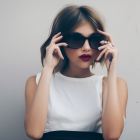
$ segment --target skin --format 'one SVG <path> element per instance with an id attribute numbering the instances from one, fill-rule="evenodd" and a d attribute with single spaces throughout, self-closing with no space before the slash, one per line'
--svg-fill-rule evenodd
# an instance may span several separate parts
<path id="1" fill-rule="evenodd" d="M 65 48 L 66 55 L 68 56 L 70 62 L 68 68 L 64 71 L 61 72 L 62 74 L 70 77 L 74 77 L 81 78 L 88 77 L 95 74 L 91 74 L 89 67 L 95 59 L 100 59 L 104 53 L 105 55 L 105 62 L 107 70 L 107 77 L 103 77 L 102 88 L 102 128 L 103 136 L 105 140 L 118 140 L 123 130 L 124 125 L 123 118 L 123 114 L 126 118 L 126 107 L 128 95 L 127 85 L 125 80 L 117 76 L 117 63 L 119 51 L 116 47 L 111 46 L 114 45 L 113 40 L 110 34 L 100 31 L 98 32 L 107 36 L 109 41 L 107 45 L 103 45 L 105 41 L 101 42 L 101 46 L 99 50 L 103 50 L 101 52 L 97 50 L 91 49 L 89 45 L 87 39 L 81 49 L 74 50 L 69 48 Z M 42 137 L 44 130 L 46 126 L 48 107 L 49 92 L 51 76 L 55 65 L 57 64 L 60 59 L 64 59 L 59 48 L 60 46 L 64 46 L 67 44 L 54 44 L 63 37 L 57 37 L 61 34 L 59 33 L 54 36 L 51 45 L 46 48 L 48 53 L 46 56 L 45 62 L 46 66 L 42 70 L 42 74 L 38 86 L 36 83 L 36 76 L 29 77 L 26 83 L 25 93 L 26 105 L 26 111 L 24 123 L 25 123 L 25 129 L 28 136 L 34 139 L 39 139 Z M 82 24 L 73 31 L 75 31 L 80 33 L 87 37 L 95 31 L 90 24 Z M 85 62 L 77 57 L 85 53 L 91 54 L 92 58 L 91 57 L 90 61 Z M 57 52 L 53 56 L 57 56 L 52 58 L 52 53 L 55 48 Z M 109 60 L 110 56 L 114 56 L 111 62 Z"/>
<path id="2" fill-rule="evenodd" d="M 98 56 L 100 52 L 99 50 L 93 49 L 90 47 L 88 40 L 85 40 L 85 42 L 83 46 L 81 46 L 83 47 L 78 49 L 64 48 L 66 54 L 69 59 L 69 66 L 62 72 L 61 72 L 62 74 L 70 77 L 81 78 L 88 77 L 92 75 L 94 75 L 94 74 L 90 72 L 90 68 L 89 67 L 92 63 Z M 91 34 L 95 32 L 95 31 L 91 25 L 87 23 L 85 23 L 79 26 L 74 30 L 72 31 L 74 32 L 78 32 L 82 34 L 83 36 L 87 37 Z M 91 59 L 89 61 L 85 62 L 78 57 L 83 54 L 89 54 L 91 55 Z"/>
<path id="3" fill-rule="evenodd" d="M 69 59 L 69 66 L 63 71 L 61 73 L 66 76 L 70 77 L 81 78 L 88 77 L 95 74 L 90 72 L 90 68 L 89 67 L 95 59 L 99 60 L 102 56 L 104 53 L 105 55 L 105 62 L 107 70 L 107 77 L 103 77 L 102 88 L 102 118 L 102 128 L 103 136 L 105 140 L 115 140 L 119 139 L 123 130 L 124 124 L 123 115 L 124 115 L 126 119 L 126 108 L 128 97 L 128 90 L 126 82 L 123 78 L 117 77 L 117 65 L 119 50 L 115 47 L 113 47 L 114 45 L 113 39 L 112 39 L 111 35 L 105 32 L 98 30 L 98 32 L 108 37 L 108 42 L 109 43 L 103 41 L 99 43 L 101 43 L 101 47 L 99 47 L 99 51 L 91 48 L 87 39 L 84 44 L 81 48 L 78 49 L 64 48 L 66 54 Z M 95 31 L 92 26 L 88 23 L 84 23 L 76 28 L 73 32 L 78 32 L 82 34 L 83 36 L 87 37 Z M 79 56 L 83 54 L 89 54 L 92 56 L 90 60 L 90 61 L 85 62 L 80 59 Z M 111 62 L 109 60 L 111 54 L 113 58 Z M 105 46 L 104 43 L 107 43 Z"/>

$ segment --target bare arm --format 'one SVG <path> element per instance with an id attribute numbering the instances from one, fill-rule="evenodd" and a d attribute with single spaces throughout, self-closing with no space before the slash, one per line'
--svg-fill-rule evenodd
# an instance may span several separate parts
<path id="1" fill-rule="evenodd" d="M 59 36 L 61 32 L 58 33 L 52 37 L 52 39 L 50 43 L 46 48 L 46 53 L 45 58 L 44 69 L 43 67 L 38 87 L 35 83 L 35 77 L 32 81 L 32 78 L 29 78 L 26 83 L 25 93 L 26 105 L 26 113 L 24 122 L 25 126 L 25 129 L 28 136 L 35 139 L 40 139 L 42 136 L 44 132 L 47 120 L 48 106 L 49 96 L 50 86 L 50 82 L 53 70 L 58 63 L 59 63 L 60 59 L 64 59 L 60 49 L 61 46 L 67 46 L 67 44 L 62 42 L 63 43 L 56 43 L 64 36 Z"/>
<path id="2" fill-rule="evenodd" d="M 32 86 L 30 81 L 27 80 L 26 85 L 25 91 L 26 107 L 26 113 L 24 122 L 25 126 L 25 129 L 28 136 L 32 138 L 37 139 L 41 138 L 45 129 L 46 124 L 47 120 L 48 104 L 49 94 L 50 86 L 50 82 L 53 69 L 52 69 L 48 67 L 44 67 L 42 70 L 41 76 L 36 90 L 35 92 L 33 97 L 32 95 L 32 101 L 31 103 L 31 98 L 30 94 L 34 94 L 32 93 L 31 93 L 33 90 L 33 86 Z M 29 99 L 30 101 L 30 107 L 29 104 Z"/>
<path id="3" fill-rule="evenodd" d="M 98 29 L 97 30 L 98 32 L 104 35 L 108 38 L 108 41 L 105 40 L 100 42 L 103 46 L 102 46 L 97 49 L 102 50 L 100 54 L 96 60 L 98 60 L 103 56 L 101 55 L 105 54 L 104 59 L 105 57 L 105 62 L 107 70 L 107 81 L 104 87 L 105 87 L 105 91 L 104 89 L 103 94 L 105 97 L 103 103 L 102 122 L 102 128 L 103 136 L 105 140 L 118 140 L 123 130 L 124 125 L 123 114 L 126 118 L 126 107 L 128 94 L 127 85 L 124 79 L 120 78 L 117 78 L 117 63 L 118 59 L 119 51 L 115 46 L 114 48 L 114 42 L 111 35 Z"/>
<path id="4" fill-rule="evenodd" d="M 120 78 L 117 78 L 116 72 L 109 74 L 107 80 L 106 79 L 107 85 L 106 84 L 105 89 L 104 93 L 106 96 L 106 98 L 103 106 L 102 123 L 102 128 L 105 140 L 118 140 L 123 130 L 124 125 L 123 114 L 126 118 L 126 108 L 127 100 L 128 96 L 127 85 L 124 79 Z"/>

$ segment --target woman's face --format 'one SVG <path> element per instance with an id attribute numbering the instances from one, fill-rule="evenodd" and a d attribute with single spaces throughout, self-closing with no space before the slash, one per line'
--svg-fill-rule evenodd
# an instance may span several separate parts
<path id="1" fill-rule="evenodd" d="M 99 50 L 94 49 L 90 47 L 88 40 L 85 40 L 85 42 L 83 46 L 81 48 L 77 49 L 65 48 L 64 46 L 65 52 L 69 60 L 69 64 L 71 63 L 76 65 L 77 66 L 81 68 L 88 68 L 94 61 L 98 56 L 100 52 Z M 85 24 L 80 25 L 74 30 L 72 31 L 74 32 L 78 32 L 82 34 L 82 35 L 86 37 L 91 36 L 89 35 L 95 32 L 95 31 L 92 26 L 88 23 L 83 23 Z M 81 54 L 89 54 L 91 55 L 91 59 L 88 61 L 84 61 L 79 58 L 79 56 L 83 55 Z"/>

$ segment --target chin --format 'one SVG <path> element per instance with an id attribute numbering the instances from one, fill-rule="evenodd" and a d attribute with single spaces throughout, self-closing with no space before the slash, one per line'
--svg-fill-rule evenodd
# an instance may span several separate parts
<path id="1" fill-rule="evenodd" d="M 91 63 L 86 63 L 88 64 L 83 64 L 79 65 L 79 67 L 85 69 L 89 67 L 90 67 Z"/>

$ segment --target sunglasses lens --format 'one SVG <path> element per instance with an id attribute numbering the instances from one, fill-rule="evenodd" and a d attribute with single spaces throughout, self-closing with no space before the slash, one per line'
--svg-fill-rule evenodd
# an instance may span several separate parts
<path id="1" fill-rule="evenodd" d="M 68 39 L 68 43 L 72 49 L 73 48 L 76 49 L 82 46 L 84 42 L 84 38 L 82 36 L 78 35 L 70 35 Z"/>
<path id="2" fill-rule="evenodd" d="M 105 38 L 103 35 L 97 34 L 90 37 L 90 44 L 92 48 L 97 49 L 98 49 L 99 46 L 101 46 L 100 41 L 104 40 Z"/>
<path id="3" fill-rule="evenodd" d="M 79 33 L 76 33 L 68 35 L 67 39 L 65 40 L 67 40 L 66 43 L 68 43 L 70 47 L 74 49 L 78 49 L 78 48 L 82 47 L 85 41 L 85 37 L 81 36 Z M 96 49 L 98 49 L 99 46 L 101 46 L 100 41 L 105 40 L 106 40 L 106 37 L 104 35 L 96 33 L 95 33 L 89 37 L 89 43 L 91 47 L 91 48 Z"/>

